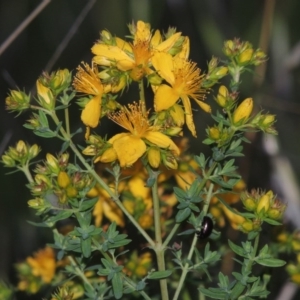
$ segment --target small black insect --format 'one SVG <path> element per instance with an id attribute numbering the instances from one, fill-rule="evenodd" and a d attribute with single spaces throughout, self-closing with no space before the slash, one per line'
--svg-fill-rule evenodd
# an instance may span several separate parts
<path id="1" fill-rule="evenodd" d="M 213 222 L 211 218 L 207 216 L 204 216 L 201 226 L 201 230 L 196 231 L 197 237 L 200 239 L 204 239 L 209 237 L 212 232 L 213 228 Z"/>

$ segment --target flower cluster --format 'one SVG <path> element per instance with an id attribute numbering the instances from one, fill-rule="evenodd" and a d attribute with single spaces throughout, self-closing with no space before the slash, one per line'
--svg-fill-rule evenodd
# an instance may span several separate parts
<path id="1" fill-rule="evenodd" d="M 281 219 L 286 208 L 286 205 L 281 202 L 272 191 L 264 192 L 259 190 L 253 189 L 250 193 L 246 191 L 241 194 L 241 200 L 246 210 L 252 213 L 250 217 L 242 223 L 240 229 L 246 232 L 256 231 L 261 229 L 261 225 L 264 221 L 271 224 L 277 224 L 276 221 Z"/>
<path id="2" fill-rule="evenodd" d="M 204 102 L 207 91 L 208 80 L 214 84 L 228 72 L 225 67 L 218 67 L 218 63 L 215 58 L 210 65 L 209 76 L 205 77 L 195 63 L 189 60 L 189 39 L 171 29 L 164 35 L 159 31 L 152 32 L 149 24 L 139 21 L 129 26 L 132 43 L 111 35 L 108 31 L 102 31 L 100 40 L 92 47 L 93 59 L 93 67 L 89 67 L 86 63 L 79 67 L 73 83 L 74 89 L 88 96 L 80 99 L 79 104 L 83 107 L 81 118 L 87 129 L 86 137 L 89 145 L 82 153 L 94 156 L 94 162 L 108 162 L 119 161 L 121 167 L 129 167 L 142 157 L 154 168 L 158 168 L 162 164 L 170 168 L 176 168 L 179 151 L 177 147 L 170 138 L 181 133 L 184 122 L 195 137 L 196 131 L 193 119 L 192 109 L 190 100 L 193 99 L 206 113 L 211 111 L 210 106 Z M 146 108 L 145 99 L 141 98 L 138 102 L 125 106 L 118 102 L 117 94 L 133 81 L 142 84 L 143 79 L 147 80 L 153 91 L 152 112 Z M 124 128 L 127 132 L 118 134 L 105 141 L 90 135 L 90 128 L 96 128 L 101 118 L 106 115 L 112 121 Z"/>

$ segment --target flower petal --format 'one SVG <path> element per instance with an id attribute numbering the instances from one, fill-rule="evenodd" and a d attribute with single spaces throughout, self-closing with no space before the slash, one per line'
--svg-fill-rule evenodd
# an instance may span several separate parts
<path id="1" fill-rule="evenodd" d="M 156 111 L 160 111 L 166 109 L 167 109 L 174 105 L 179 98 L 179 96 L 177 92 L 174 89 L 167 85 L 163 84 L 157 88 L 157 89 L 155 93 L 154 100 L 154 106 Z"/>
<path id="2" fill-rule="evenodd" d="M 123 227 L 125 226 L 122 212 L 118 206 L 112 201 L 109 199 L 110 200 L 105 200 L 103 204 L 103 211 L 105 216 L 112 222 L 116 222 L 117 225 Z"/>
<path id="3" fill-rule="evenodd" d="M 173 64 L 173 60 L 171 55 L 167 53 L 161 52 L 155 52 L 151 60 L 154 67 L 161 77 L 166 80 L 169 84 L 173 85 L 175 81 L 175 77 L 173 71 L 174 67 Z"/>
<path id="4" fill-rule="evenodd" d="M 166 52 L 172 48 L 175 43 L 179 38 L 181 36 L 181 32 L 179 32 L 174 34 L 167 39 L 161 43 L 156 47 L 156 50 L 164 52 Z"/>
<path id="5" fill-rule="evenodd" d="M 115 138 L 113 143 L 113 147 L 115 150 L 117 154 L 120 164 L 121 167 L 129 167 L 135 162 L 144 154 L 146 150 L 146 146 L 143 140 L 138 137 L 133 136 L 126 134 L 128 135 L 124 135 L 119 138 Z"/>
<path id="6" fill-rule="evenodd" d="M 174 152 L 175 155 L 180 155 L 180 151 L 178 147 L 176 145 L 169 137 L 162 133 L 157 131 L 149 131 L 145 133 L 143 137 L 149 141 L 150 142 L 162 148 L 167 148 Z"/>
<path id="7" fill-rule="evenodd" d="M 104 199 L 100 197 L 96 204 L 95 204 L 93 212 L 93 216 L 95 217 L 95 226 L 98 227 L 101 225 L 103 217 L 103 205 Z"/>
<path id="8" fill-rule="evenodd" d="M 81 114 L 81 119 L 85 125 L 93 128 L 97 127 L 98 123 L 99 125 L 99 121 L 101 114 L 101 96 L 96 96 L 90 100 L 86 105 Z"/>
<path id="9" fill-rule="evenodd" d="M 181 98 L 184 106 L 185 112 L 185 116 L 186 124 L 188 128 L 191 132 L 194 137 L 196 137 L 196 131 L 193 119 L 193 117 L 190 100 L 189 99 L 187 96 L 182 96 Z"/>
<path id="10" fill-rule="evenodd" d="M 92 47 L 92 51 L 96 56 L 94 59 L 95 62 L 97 62 L 97 57 L 98 55 L 100 60 L 102 56 L 103 57 L 109 60 L 116 61 L 119 65 L 120 63 L 120 68 L 123 67 L 123 66 L 127 68 L 121 70 L 125 71 L 131 69 L 134 65 L 134 60 L 129 57 L 123 50 L 116 46 L 107 45 L 101 44 L 96 44 Z"/>
<path id="11" fill-rule="evenodd" d="M 199 105 L 202 110 L 208 113 L 211 113 L 211 109 L 210 105 L 209 105 L 202 101 L 195 99 L 194 99 L 198 105 Z"/>

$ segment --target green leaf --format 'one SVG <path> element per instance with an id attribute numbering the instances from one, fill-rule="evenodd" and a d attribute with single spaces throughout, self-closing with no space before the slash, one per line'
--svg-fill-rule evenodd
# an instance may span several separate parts
<path id="1" fill-rule="evenodd" d="M 121 299 L 121 298 L 123 294 L 123 284 L 122 277 L 120 273 L 115 273 L 112 279 L 112 285 L 114 296 L 117 299 Z"/>
<path id="2" fill-rule="evenodd" d="M 226 292 L 219 290 L 221 291 L 212 291 L 209 289 L 201 288 L 197 289 L 204 295 L 209 297 L 213 299 L 219 299 L 223 300 L 228 299 L 228 294 Z"/>
<path id="3" fill-rule="evenodd" d="M 58 133 L 54 132 L 48 128 L 40 128 L 37 130 L 32 131 L 38 136 L 46 138 L 52 138 L 57 136 L 57 134 Z"/>
<path id="4" fill-rule="evenodd" d="M 97 202 L 98 201 L 98 197 L 94 198 L 90 200 L 85 200 L 81 203 L 79 209 L 81 210 L 79 211 L 84 211 L 89 209 L 94 206 Z"/>
<path id="5" fill-rule="evenodd" d="M 69 218 L 73 213 L 73 211 L 67 210 L 65 211 L 61 211 L 54 216 L 48 218 L 45 222 L 49 223 L 47 224 L 55 223 L 60 220 L 63 220 Z"/>
<path id="6" fill-rule="evenodd" d="M 83 255 L 83 256 L 87 258 L 90 257 L 91 253 L 91 238 L 88 238 L 84 240 L 82 238 L 81 243 L 81 247 Z"/>
<path id="7" fill-rule="evenodd" d="M 266 219 L 263 219 L 263 221 L 269 224 L 277 226 L 281 225 L 283 224 L 273 219 L 268 218 L 264 218 Z"/>
<path id="8" fill-rule="evenodd" d="M 246 255 L 244 249 L 242 247 L 238 246 L 229 240 L 228 239 L 229 248 L 230 246 L 231 250 L 240 256 L 245 257 L 246 257 L 247 259 L 248 255 Z"/>
<path id="9" fill-rule="evenodd" d="M 138 282 L 136 286 L 136 290 L 139 291 L 143 290 L 144 289 L 146 285 L 145 281 L 142 280 Z"/>
<path id="10" fill-rule="evenodd" d="M 153 272 L 147 276 L 147 279 L 153 280 L 156 279 L 161 279 L 169 277 L 172 273 L 172 271 L 170 270 L 167 270 L 163 271 L 157 271 Z"/>
<path id="11" fill-rule="evenodd" d="M 62 145 L 60 152 L 61 153 L 65 152 L 69 147 L 70 145 L 70 141 L 65 141 Z"/>
<path id="12" fill-rule="evenodd" d="M 282 260 L 274 258 L 259 258 L 255 259 L 256 263 L 262 265 L 262 266 L 273 267 L 281 267 L 285 265 L 287 263 L 283 260 Z"/>
<path id="13" fill-rule="evenodd" d="M 186 230 L 182 232 L 177 234 L 178 236 L 185 235 L 189 235 L 195 233 L 195 229 L 189 229 L 187 230 Z"/>
<path id="14" fill-rule="evenodd" d="M 189 217 L 191 213 L 191 209 L 188 207 L 182 210 L 179 210 L 175 217 L 176 223 L 180 223 L 182 222 Z"/>

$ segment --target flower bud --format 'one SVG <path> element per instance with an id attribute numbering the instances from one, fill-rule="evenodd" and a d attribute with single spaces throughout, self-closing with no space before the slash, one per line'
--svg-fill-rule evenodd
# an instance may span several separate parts
<path id="1" fill-rule="evenodd" d="M 15 160 L 8 155 L 4 155 L 6 154 L 2 155 L 2 163 L 7 167 L 13 167 L 17 164 L 15 164 Z"/>
<path id="2" fill-rule="evenodd" d="M 37 198 L 30 200 L 27 202 L 29 206 L 30 207 L 34 209 L 38 209 L 46 207 L 47 205 L 45 207 L 45 204 L 47 204 L 44 199 L 40 198 Z"/>
<path id="3" fill-rule="evenodd" d="M 32 145 L 29 149 L 29 154 L 28 159 L 31 159 L 37 156 L 40 151 L 40 149 L 38 145 L 36 144 Z"/>
<path id="4" fill-rule="evenodd" d="M 218 140 L 220 137 L 220 130 L 216 127 L 210 127 L 208 130 L 208 134 L 209 138 L 210 138 L 214 140 Z"/>
<path id="5" fill-rule="evenodd" d="M 226 56 L 230 57 L 234 55 L 235 53 L 235 44 L 233 40 L 228 40 L 224 42 L 224 44 L 223 51 Z"/>
<path id="6" fill-rule="evenodd" d="M 16 146 L 16 150 L 19 154 L 23 155 L 28 153 L 28 149 L 24 141 L 22 140 L 18 141 L 18 142 Z"/>
<path id="7" fill-rule="evenodd" d="M 109 163 L 114 161 L 118 158 L 117 155 L 117 154 L 113 147 L 111 147 L 106 150 L 105 150 L 103 154 L 97 157 L 94 161 L 94 163 L 101 162 L 105 163 Z"/>
<path id="8" fill-rule="evenodd" d="M 41 80 L 39 78 L 36 83 L 37 91 L 40 105 L 45 108 L 51 110 L 53 110 L 55 105 L 55 100 L 53 95 L 50 89 L 44 85 L 43 84 Z"/>
<path id="9" fill-rule="evenodd" d="M 221 107 L 225 107 L 226 106 L 227 100 L 229 93 L 227 88 L 225 88 L 227 87 L 223 85 L 221 86 L 220 86 L 217 97 L 216 96 L 216 101 Z"/>
<path id="10" fill-rule="evenodd" d="M 219 78 L 221 78 L 225 76 L 228 72 L 228 68 L 224 66 L 222 66 L 217 68 L 216 67 L 215 73 L 214 71 L 213 75 Z"/>
<path id="11" fill-rule="evenodd" d="M 70 185 L 66 188 L 66 195 L 70 198 L 74 198 L 76 197 L 78 193 L 77 189 Z"/>
<path id="12" fill-rule="evenodd" d="M 251 98 L 247 98 L 239 105 L 233 113 L 233 122 L 235 125 L 240 122 L 245 123 L 250 116 L 252 112 L 253 108 L 253 99 Z"/>
<path id="13" fill-rule="evenodd" d="M 266 212 L 267 212 L 270 206 L 270 196 L 267 194 L 263 194 L 265 195 L 262 195 L 258 202 L 257 208 L 256 209 L 257 213 L 260 213 L 263 209 L 265 213 Z"/>
<path id="14" fill-rule="evenodd" d="M 170 109 L 169 111 L 175 125 L 179 127 L 182 127 L 184 123 L 185 117 L 184 111 L 180 105 L 176 104 L 174 104 Z"/>
<path id="15" fill-rule="evenodd" d="M 182 128 L 180 127 L 172 127 L 168 128 L 165 130 L 164 131 L 165 134 L 169 136 L 173 136 L 182 135 Z"/>
<path id="16" fill-rule="evenodd" d="M 11 94 L 5 99 L 6 107 L 7 110 L 17 111 L 21 111 L 26 109 L 30 107 L 30 95 L 28 95 L 21 91 L 13 90 L 9 93 Z"/>
<path id="17" fill-rule="evenodd" d="M 169 155 L 163 155 L 162 158 L 163 164 L 169 169 L 176 169 L 178 168 L 178 164 L 176 159 L 173 156 Z"/>
<path id="18" fill-rule="evenodd" d="M 148 77 L 147 78 L 150 84 L 155 86 L 159 86 L 162 82 L 163 79 L 156 73 L 154 71 L 152 74 L 148 75 Z"/>
<path id="19" fill-rule="evenodd" d="M 70 179 L 69 175 L 64 171 L 60 171 L 57 178 L 57 182 L 59 187 L 64 188 L 65 188 L 70 185 L 71 182 Z"/>
<path id="20" fill-rule="evenodd" d="M 114 93 L 116 93 L 122 90 L 126 87 L 127 81 L 125 76 L 119 76 L 117 83 L 118 84 L 113 84 L 111 88 L 111 92 Z"/>
<path id="21" fill-rule="evenodd" d="M 148 161 L 151 167 L 156 168 L 158 168 L 160 164 L 161 158 L 160 149 L 157 147 L 150 147 L 148 151 Z"/>
<path id="22" fill-rule="evenodd" d="M 251 198 L 248 198 L 244 200 L 243 203 L 245 207 L 248 211 L 253 211 L 255 210 L 257 205 L 255 200 Z"/>
<path id="23" fill-rule="evenodd" d="M 275 119 L 275 115 L 267 114 L 265 115 L 263 115 L 261 116 L 262 120 L 262 125 L 267 127 L 268 126 L 272 125 L 274 123 Z"/>
<path id="24" fill-rule="evenodd" d="M 55 92 L 56 96 L 58 94 L 64 89 L 68 87 L 71 81 L 71 74 L 68 69 L 64 69 L 62 70 L 58 70 L 50 80 L 49 85 Z"/>
<path id="25" fill-rule="evenodd" d="M 252 222 L 249 220 L 245 221 L 244 223 L 242 223 L 241 227 L 242 231 L 246 232 L 247 233 L 251 232 L 252 230 L 253 232 L 254 227 Z"/>
<path id="26" fill-rule="evenodd" d="M 96 145 L 90 145 L 86 147 L 82 152 L 84 155 L 95 156 L 97 154 L 97 150 L 95 146 Z"/>
<path id="27" fill-rule="evenodd" d="M 60 168 L 58 162 L 58 161 L 52 154 L 48 153 L 46 155 L 46 159 L 47 165 L 53 173 L 58 174 L 60 170 Z"/>
<path id="28" fill-rule="evenodd" d="M 249 48 L 247 49 L 241 53 L 240 54 L 237 59 L 239 64 L 244 65 L 250 62 L 252 58 L 254 50 L 251 48 Z"/>
<path id="29" fill-rule="evenodd" d="M 86 194 L 86 196 L 90 198 L 94 198 L 98 196 L 99 195 L 99 191 L 98 190 L 95 186 L 89 190 Z"/>

